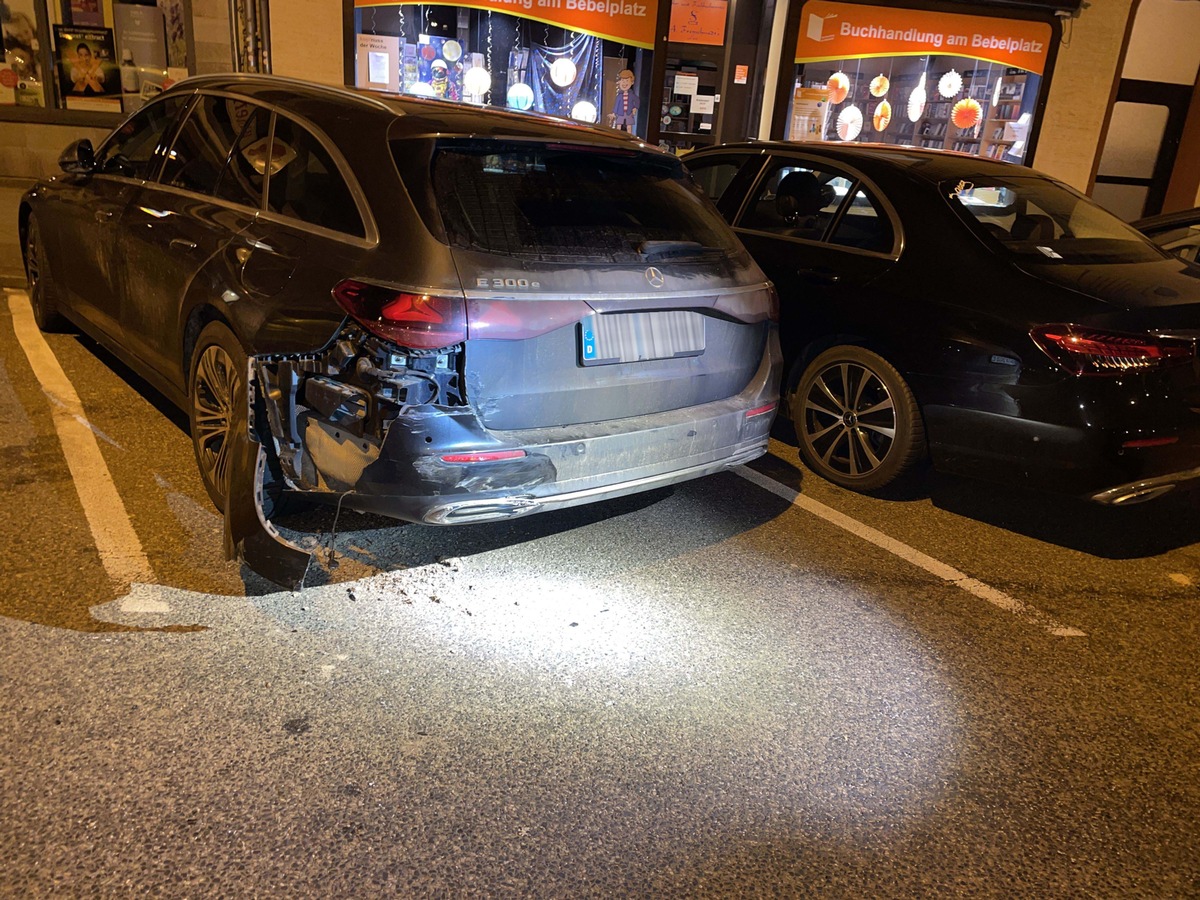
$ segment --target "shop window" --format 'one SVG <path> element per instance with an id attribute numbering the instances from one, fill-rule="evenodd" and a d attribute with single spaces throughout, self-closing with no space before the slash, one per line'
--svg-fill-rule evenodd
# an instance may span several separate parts
<path id="1" fill-rule="evenodd" d="M 312 225 L 360 237 L 365 236 L 365 231 L 351 192 L 330 154 L 310 132 L 285 117 L 277 115 L 269 162 L 268 207 L 272 212 L 298 219 Z"/>
<path id="2" fill-rule="evenodd" d="M 165 101 L 141 111 L 126 122 L 106 140 L 96 153 L 97 168 L 103 173 L 137 179 L 149 179 L 153 177 L 154 164 L 159 158 L 156 153 L 162 140 L 186 105 L 188 97 Z"/>
<path id="3" fill-rule="evenodd" d="M 783 164 L 774 169 L 767 177 L 738 224 L 740 228 L 767 232 L 787 237 L 820 241 L 852 184 L 851 180 L 837 174 L 815 170 L 792 164 Z"/>
<path id="4" fill-rule="evenodd" d="M 784 131 L 786 139 L 887 143 L 959 152 L 1020 163 L 1026 159 L 1041 83 L 1056 30 L 1046 20 L 987 17 L 824 0 L 809 0 L 797 40 L 793 86 Z"/>
<path id="5" fill-rule="evenodd" d="M 109 0 L 5 0 L 0 3 L 0 34 L 3 44 L 0 59 L 0 112 L 6 107 L 61 109 L 120 114 L 132 112 L 173 82 L 188 75 L 187 34 L 190 26 L 186 0 L 159 0 L 155 3 Z"/>
<path id="6" fill-rule="evenodd" d="M 616 5 L 605 17 L 602 35 L 588 30 L 599 21 L 585 9 L 557 5 L 530 5 L 524 15 L 513 14 L 514 4 L 481 0 L 477 9 L 409 4 L 380 5 L 368 0 L 355 0 L 355 85 L 375 90 L 549 114 L 646 136 L 656 2 Z M 550 18 L 535 18 L 541 11 Z"/>

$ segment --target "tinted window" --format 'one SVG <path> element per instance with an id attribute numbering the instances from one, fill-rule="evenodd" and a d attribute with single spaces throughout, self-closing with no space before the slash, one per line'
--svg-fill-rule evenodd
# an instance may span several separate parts
<path id="1" fill-rule="evenodd" d="M 268 143 L 270 132 L 271 112 L 262 108 L 255 108 L 242 130 L 234 146 L 234 150 L 216 186 L 215 194 L 222 199 L 258 208 L 261 207 L 269 153 Z"/>
<path id="2" fill-rule="evenodd" d="M 135 114 L 107 139 L 97 154 L 98 170 L 105 173 L 140 179 L 151 178 L 151 165 L 156 159 L 155 152 L 164 135 L 182 110 L 188 99 L 186 96 L 166 99 L 160 102 L 150 104 Z"/>
<path id="3" fill-rule="evenodd" d="M 739 227 L 807 240 L 820 240 L 852 185 L 851 180 L 835 173 L 813 169 L 794 162 L 784 162 L 776 165 L 762 182 L 755 196 L 738 223 Z"/>
<path id="4" fill-rule="evenodd" d="M 225 97 L 202 96 L 192 107 L 168 154 L 160 179 L 162 183 L 206 194 L 214 192 L 236 138 L 255 107 L 244 101 Z"/>
<path id="5" fill-rule="evenodd" d="M 1086 197 L 1056 182 L 1034 176 L 1012 176 L 1001 179 L 992 177 L 943 183 L 942 189 L 954 208 L 980 233 L 1014 253 L 1040 262 L 1107 263 L 1148 261 L 1161 258 L 1161 254 L 1145 237 Z"/>
<path id="6" fill-rule="evenodd" d="M 360 237 L 365 236 L 365 231 L 351 192 L 330 155 L 310 132 L 282 116 L 277 116 L 271 155 L 268 206 L 274 212 L 301 220 L 310 224 Z"/>
<path id="7" fill-rule="evenodd" d="M 736 251 L 736 239 L 677 159 L 639 152 L 558 145 L 536 145 L 462 141 L 443 144 L 433 159 L 434 191 L 450 242 L 457 245 L 521 258 L 642 263 L 669 258 L 697 258 Z"/>
<path id="8" fill-rule="evenodd" d="M 892 225 L 887 215 L 865 188 L 858 188 L 828 241 L 833 244 L 886 253 L 892 252 L 894 242 Z"/>
<path id="9" fill-rule="evenodd" d="M 715 203 L 719 201 L 731 182 L 743 165 L 746 157 L 723 157 L 716 160 L 698 160 L 693 163 L 684 162 L 706 195 Z"/>

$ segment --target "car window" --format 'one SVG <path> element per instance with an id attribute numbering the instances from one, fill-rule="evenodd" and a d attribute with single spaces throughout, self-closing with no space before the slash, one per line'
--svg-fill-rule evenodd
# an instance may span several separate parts
<path id="1" fill-rule="evenodd" d="M 257 106 L 246 122 L 235 144 L 234 149 L 217 183 L 215 195 L 222 199 L 251 206 L 257 208 L 261 207 L 267 167 L 270 154 L 268 144 L 270 135 L 271 111 Z"/>
<path id="2" fill-rule="evenodd" d="M 702 159 L 691 162 L 685 161 L 685 165 L 713 203 L 718 203 L 725 191 L 744 163 L 747 157 L 743 156 L 723 156 L 715 158 Z"/>
<path id="3" fill-rule="evenodd" d="M 365 230 L 351 192 L 329 153 L 308 130 L 283 116 L 277 115 L 270 157 L 270 174 L 268 190 L 268 208 L 273 212 L 300 220 L 313 225 L 360 237 L 365 237 Z"/>
<path id="4" fill-rule="evenodd" d="M 968 178 L 942 183 L 943 193 L 974 228 L 988 239 L 998 242 L 1010 252 L 1041 262 L 1094 263 L 1141 262 L 1161 258 L 1161 253 L 1144 236 L 1085 196 L 1045 177 L 1013 175 L 1003 178 L 987 177 L 974 180 Z"/>
<path id="5" fill-rule="evenodd" d="M 192 107 L 169 152 L 159 179 L 161 183 L 205 194 L 213 194 L 237 136 L 255 108 L 253 104 L 237 99 L 204 95 Z"/>
<path id="6" fill-rule="evenodd" d="M 467 140 L 441 142 L 433 160 L 433 183 L 442 221 L 452 245 L 528 259 L 598 261 L 650 264 L 660 260 L 695 260 L 738 252 L 737 239 L 677 159 L 654 153 L 577 145 Z M 393 153 L 402 151 L 394 141 Z"/>
<path id="7" fill-rule="evenodd" d="M 155 154 L 161 141 L 187 103 L 187 96 L 169 98 L 148 105 L 133 116 L 107 138 L 96 154 L 97 171 L 109 174 L 132 178 L 143 179 L 150 177 L 152 165 L 157 158 Z"/>
<path id="8" fill-rule="evenodd" d="M 811 168 L 796 162 L 784 162 L 776 164 L 763 181 L 737 224 L 741 228 L 772 233 L 782 236 L 817 241 L 821 240 L 841 203 L 853 185 L 852 180 L 836 173 Z"/>
<path id="9" fill-rule="evenodd" d="M 869 190 L 861 186 L 856 191 L 829 239 L 832 244 L 885 253 L 891 252 L 894 245 L 894 233 L 890 219 Z"/>

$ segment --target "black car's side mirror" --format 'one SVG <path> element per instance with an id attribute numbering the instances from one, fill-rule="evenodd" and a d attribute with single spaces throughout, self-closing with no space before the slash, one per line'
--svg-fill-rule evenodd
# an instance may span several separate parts
<path id="1" fill-rule="evenodd" d="M 60 156 L 58 162 L 60 168 L 65 172 L 71 174 L 89 174 L 95 170 L 95 157 L 92 143 L 87 139 L 82 139 L 74 142 L 67 147 Z"/>

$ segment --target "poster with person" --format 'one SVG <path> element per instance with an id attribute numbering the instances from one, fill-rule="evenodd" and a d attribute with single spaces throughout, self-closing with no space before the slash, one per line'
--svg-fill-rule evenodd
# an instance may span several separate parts
<path id="1" fill-rule="evenodd" d="M 115 55 L 113 32 L 107 28 L 84 28 L 56 25 L 54 29 L 56 57 L 59 73 L 59 87 L 67 108 L 120 111 L 121 75 Z"/>

